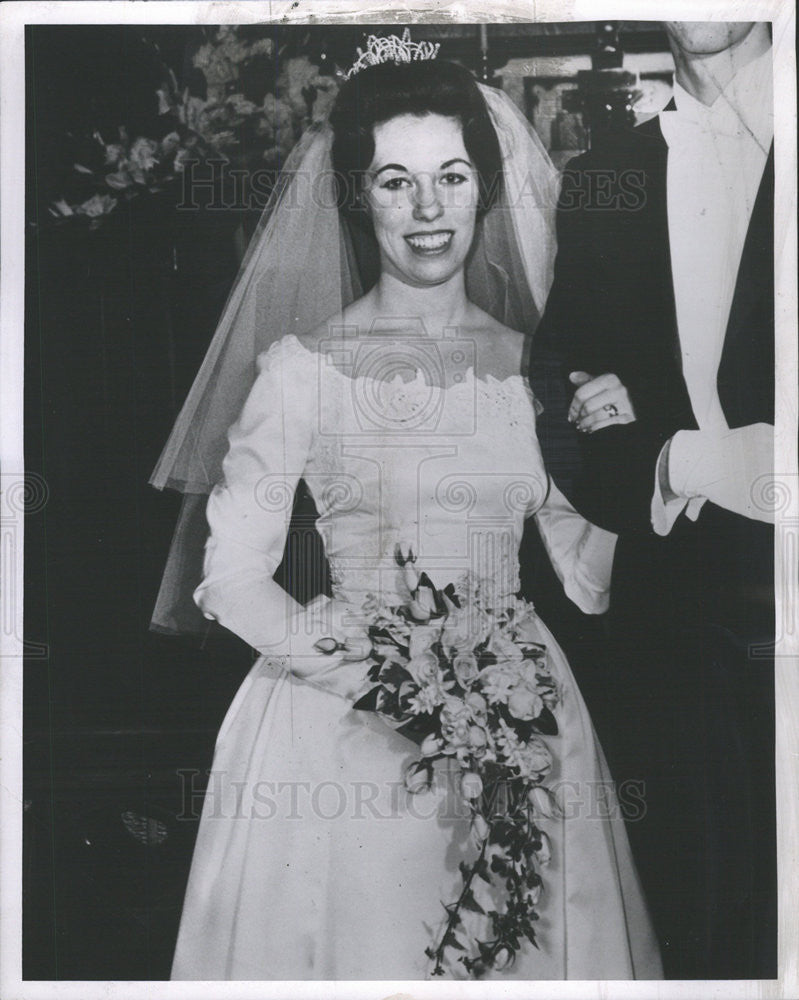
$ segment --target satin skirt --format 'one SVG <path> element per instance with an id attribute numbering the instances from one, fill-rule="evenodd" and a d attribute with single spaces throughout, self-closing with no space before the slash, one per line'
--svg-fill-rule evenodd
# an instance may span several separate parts
<path id="1" fill-rule="evenodd" d="M 430 791 L 410 796 L 401 779 L 417 748 L 368 712 L 355 711 L 345 699 L 299 680 L 273 661 L 262 658 L 255 663 L 232 702 L 218 736 L 183 909 L 171 978 L 175 980 L 421 980 L 429 978 L 433 967 L 424 949 L 438 941 L 445 917 L 442 903 L 454 901 L 460 890 L 459 861 L 474 859 L 478 853 L 452 771 L 440 771 Z M 557 737 L 546 737 L 556 763 L 549 783 L 560 799 L 562 815 L 541 821 L 551 846 L 536 926 L 538 949 L 524 941 L 513 965 L 486 978 L 524 980 L 662 979 L 660 956 L 630 851 L 615 789 L 584 704 L 563 653 L 544 624 L 539 625 L 561 693 Z M 449 978 L 467 978 L 464 967 L 455 960 L 446 968 Z"/>

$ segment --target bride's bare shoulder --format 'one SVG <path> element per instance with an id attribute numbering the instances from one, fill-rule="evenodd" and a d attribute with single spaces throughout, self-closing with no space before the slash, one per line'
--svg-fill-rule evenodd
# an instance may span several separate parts
<path id="1" fill-rule="evenodd" d="M 297 338 L 300 343 L 309 350 L 316 351 L 323 350 L 325 344 L 351 334 L 353 330 L 367 329 L 371 320 L 371 312 L 369 307 L 368 296 L 364 296 L 347 306 L 339 312 L 325 319 L 318 326 Z"/>
<path id="2" fill-rule="evenodd" d="M 529 338 L 525 334 L 502 323 L 483 310 L 476 307 L 472 319 L 472 324 L 479 351 L 487 358 L 487 365 L 500 369 L 505 375 L 521 373 L 524 369 L 529 348 Z"/>

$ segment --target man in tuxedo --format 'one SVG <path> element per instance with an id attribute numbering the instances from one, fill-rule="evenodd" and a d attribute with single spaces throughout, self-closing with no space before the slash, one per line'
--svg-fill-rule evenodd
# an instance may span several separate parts
<path id="1" fill-rule="evenodd" d="M 579 463 L 562 478 L 562 486 L 584 516 L 619 535 L 614 564 L 606 655 L 585 684 L 586 699 L 618 785 L 641 795 L 644 807 L 628 817 L 628 830 L 662 945 L 666 975 L 671 978 L 773 978 L 776 974 L 776 879 L 773 666 L 773 525 L 765 488 L 773 472 L 774 374 L 772 69 L 770 28 L 766 23 L 666 23 L 676 68 L 673 100 L 659 115 L 636 128 L 617 130 L 567 165 L 558 209 L 558 250 L 553 288 L 534 343 L 530 381 L 545 405 L 538 433 L 556 479 L 564 456 L 547 453 L 563 441 L 567 419 L 573 426 Z M 560 367 L 561 386 L 541 375 L 554 356 Z"/>

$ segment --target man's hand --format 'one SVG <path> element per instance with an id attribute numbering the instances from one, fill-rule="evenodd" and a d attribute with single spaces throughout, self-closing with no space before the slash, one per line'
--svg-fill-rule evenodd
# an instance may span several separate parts
<path id="1" fill-rule="evenodd" d="M 578 431 L 589 434 L 609 426 L 631 423 L 636 420 L 635 411 L 626 388 L 615 374 L 609 373 L 593 376 L 585 372 L 577 371 L 570 374 L 569 379 L 572 384 L 578 386 L 569 409 L 568 420 L 575 424 Z"/>

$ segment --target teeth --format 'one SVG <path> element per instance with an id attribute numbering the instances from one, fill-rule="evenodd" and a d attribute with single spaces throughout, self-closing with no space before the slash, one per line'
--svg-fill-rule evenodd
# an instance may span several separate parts
<path id="1" fill-rule="evenodd" d="M 413 247 L 421 249 L 437 249 L 446 245 L 451 239 L 451 234 L 447 233 L 435 234 L 427 236 L 418 236 L 408 237 L 407 240 Z"/>

